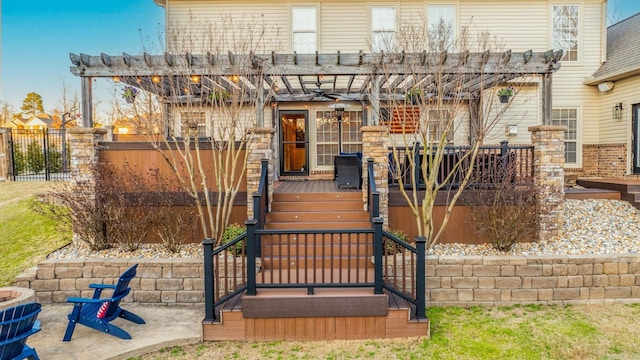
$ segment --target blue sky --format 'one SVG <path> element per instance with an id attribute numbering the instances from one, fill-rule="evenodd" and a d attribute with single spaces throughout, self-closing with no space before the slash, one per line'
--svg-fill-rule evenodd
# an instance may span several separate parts
<path id="1" fill-rule="evenodd" d="M 114 55 L 123 53 L 139 54 L 145 51 L 152 53 L 162 53 L 161 38 L 164 25 L 164 9 L 156 5 L 153 0 L 5 0 L 1 2 L 2 8 L 2 75 L 1 100 L 12 105 L 17 112 L 28 92 L 34 91 L 43 96 L 45 110 L 49 112 L 55 108 L 61 108 L 63 82 L 71 94 L 79 93 L 80 80 L 69 72 L 69 52 L 97 55 L 102 52 Z M 609 0 L 610 8 L 617 21 L 640 12 L 640 0 Z M 108 80 L 100 80 L 95 86 L 94 90 L 101 102 L 98 107 L 104 112 L 110 107 L 113 87 Z"/>
<path id="2" fill-rule="evenodd" d="M 45 111 L 62 107 L 62 88 L 64 83 L 72 96 L 75 91 L 80 95 L 80 79 L 72 75 L 69 70 L 71 63 L 68 56 L 70 52 L 98 55 L 102 52 L 116 56 L 125 52 L 132 54 L 139 54 L 146 50 L 151 53 L 158 53 L 162 51 L 160 37 L 164 27 L 164 9 L 150 0 L 3 0 L 2 6 L 2 100 L 14 106 L 14 111 L 18 111 L 26 94 L 33 90 L 43 96 Z M 113 91 L 113 87 L 107 80 L 101 80 L 96 84 L 95 91 L 102 95 L 103 108 L 112 100 L 109 92 Z"/>

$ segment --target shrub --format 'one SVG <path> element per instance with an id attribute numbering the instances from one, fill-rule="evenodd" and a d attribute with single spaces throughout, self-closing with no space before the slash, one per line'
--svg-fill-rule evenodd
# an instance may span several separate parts
<path id="1" fill-rule="evenodd" d="M 405 248 L 402 246 L 397 244 L 391 240 L 385 239 L 384 248 L 386 254 L 391 255 L 401 252 Z M 398 239 L 406 243 L 412 243 L 408 235 L 405 231 L 397 229 L 390 229 L 387 231 Z"/>
<path id="2" fill-rule="evenodd" d="M 21 150 L 18 144 L 14 143 L 13 146 L 13 163 L 14 175 L 20 175 L 26 171 L 26 159 L 25 155 Z"/>
<path id="3" fill-rule="evenodd" d="M 47 151 L 47 163 L 49 172 L 54 173 L 61 172 L 63 169 L 63 158 L 61 152 L 59 152 L 55 144 L 50 144 Z"/>
<path id="4" fill-rule="evenodd" d="M 34 173 L 38 173 L 44 170 L 44 153 L 40 144 L 38 141 L 33 141 L 28 144 L 27 149 L 26 155 L 27 161 L 27 168 L 29 172 Z"/>
<path id="5" fill-rule="evenodd" d="M 531 186 L 521 186 L 511 183 L 504 182 L 499 184 L 493 189 L 485 188 L 474 191 L 471 201 L 471 220 L 475 228 L 486 236 L 494 248 L 500 251 L 509 251 L 515 243 L 522 241 L 525 236 L 535 234 L 538 226 L 537 215 L 538 208 L 536 203 L 535 188 Z"/>
<path id="6" fill-rule="evenodd" d="M 246 226 L 238 224 L 231 224 L 225 228 L 222 239 L 221 244 L 224 245 L 232 241 L 239 236 L 246 232 Z M 233 247 L 229 248 L 230 252 L 237 256 L 245 252 L 245 245 L 246 241 L 240 241 Z"/>
<path id="7" fill-rule="evenodd" d="M 162 246 L 167 250 L 173 253 L 179 252 L 182 245 L 188 242 L 194 232 L 197 228 L 198 218 L 197 212 L 194 206 L 186 206 L 176 210 L 173 201 L 173 193 L 170 179 L 161 175 L 158 170 L 150 172 L 154 185 L 153 198 L 149 199 L 155 205 L 151 211 L 153 228 L 155 233 L 159 238 Z"/>

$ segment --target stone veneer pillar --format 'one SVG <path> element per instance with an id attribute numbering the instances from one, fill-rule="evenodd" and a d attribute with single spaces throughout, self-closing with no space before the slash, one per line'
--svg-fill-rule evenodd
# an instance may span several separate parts
<path id="1" fill-rule="evenodd" d="M 86 181 L 95 182 L 94 167 L 99 163 L 99 142 L 104 140 L 107 130 L 103 128 L 95 128 L 76 127 L 68 129 L 70 148 L 70 168 L 72 179 L 76 182 Z"/>
<path id="2" fill-rule="evenodd" d="M 531 141 L 534 146 L 534 157 L 533 161 L 534 181 L 537 191 L 537 201 L 539 209 L 539 240 L 548 240 L 556 236 L 561 236 L 564 219 L 564 136 L 565 126 L 540 125 L 527 128 L 531 133 Z"/>
<path id="3" fill-rule="evenodd" d="M 257 128 L 253 130 L 253 135 L 251 141 L 246 145 L 249 152 L 247 159 L 247 169 L 246 173 L 247 189 L 247 219 L 253 219 L 253 194 L 258 190 L 261 170 L 261 160 L 266 159 L 269 161 L 268 171 L 269 191 L 269 198 L 272 198 L 273 190 L 273 185 L 274 165 L 272 141 L 274 130 L 273 128 Z"/>
<path id="4" fill-rule="evenodd" d="M 385 227 L 388 226 L 388 218 L 389 214 L 388 207 L 389 192 L 388 181 L 388 146 L 389 140 L 388 129 L 383 126 L 364 126 L 361 128 L 362 134 L 363 164 L 363 199 L 365 203 L 368 201 L 367 196 L 368 183 L 367 170 L 367 161 L 370 157 L 374 162 L 374 172 L 376 189 L 380 194 L 379 200 L 380 202 L 380 216 L 384 218 Z"/>

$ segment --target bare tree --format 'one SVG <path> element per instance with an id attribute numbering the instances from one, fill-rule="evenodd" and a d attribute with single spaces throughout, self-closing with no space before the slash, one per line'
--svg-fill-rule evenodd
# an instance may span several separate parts
<path id="1" fill-rule="evenodd" d="M 380 123 L 388 127 L 390 143 L 390 175 L 397 184 L 416 222 L 418 236 L 426 236 L 429 246 L 436 244 L 441 237 L 456 203 L 470 182 L 481 146 L 488 140 L 496 140 L 499 133 L 496 128 L 527 79 L 522 78 L 512 79 L 507 77 L 510 71 L 505 64 L 509 61 L 510 52 L 501 52 L 501 43 L 484 32 L 472 37 L 465 27 L 455 40 L 451 26 L 443 22 L 428 29 L 425 23 L 414 19 L 411 23 L 401 24 L 396 43 L 400 51 L 395 54 L 380 54 L 380 69 L 377 76 L 380 87 Z M 435 224 L 433 212 L 439 192 L 446 194 L 446 210 L 441 224 Z M 499 103 L 498 91 L 513 98 L 507 103 Z M 465 149 L 452 149 L 451 145 L 465 145 Z"/>
<path id="2" fill-rule="evenodd" d="M 152 77 L 150 83 L 140 84 L 139 88 L 149 92 L 138 92 L 135 83 L 123 89 L 123 98 L 132 103 L 123 105 L 122 109 L 131 113 L 131 119 L 147 132 L 149 142 L 160 152 L 175 175 L 182 190 L 188 193 L 195 203 L 205 237 L 213 237 L 220 243 L 224 230 L 230 221 L 234 202 L 245 181 L 247 160 L 249 153 L 246 148 L 253 138 L 258 123 L 257 114 L 264 111 L 265 91 L 261 64 L 264 60 L 253 54 L 265 48 L 265 24 L 254 19 L 238 20 L 224 16 L 218 21 L 200 22 L 193 20 L 186 24 L 173 24 L 168 27 L 167 35 L 168 53 L 177 54 L 191 53 L 206 54 L 208 61 L 200 65 L 203 72 L 193 73 L 188 66 L 182 67 L 178 65 L 159 68 L 157 76 Z"/>

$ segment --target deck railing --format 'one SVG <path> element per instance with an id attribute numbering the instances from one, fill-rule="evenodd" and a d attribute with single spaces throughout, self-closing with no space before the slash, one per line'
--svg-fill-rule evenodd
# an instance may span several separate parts
<path id="1" fill-rule="evenodd" d="M 506 140 L 497 145 L 481 146 L 474 162 L 471 176 L 468 185 L 470 187 L 489 187 L 506 181 L 521 184 L 533 184 L 533 145 L 510 145 Z M 389 186 L 398 186 L 401 180 L 405 187 L 413 187 L 413 184 L 417 184 L 419 188 L 424 188 L 425 184 L 423 170 L 423 160 L 425 156 L 427 164 L 435 152 L 435 148 L 430 152 L 426 152 L 424 147 L 418 143 L 413 147 L 397 147 L 389 151 Z M 447 146 L 444 150 L 442 160 L 437 169 L 436 183 L 452 187 L 459 187 L 467 171 L 471 165 L 471 158 L 464 158 L 472 149 L 468 146 Z M 399 164 L 394 161 L 393 151 L 396 151 Z M 411 166 L 410 156 L 416 166 Z"/>
<path id="2" fill-rule="evenodd" d="M 381 240 L 382 248 L 385 254 L 382 263 L 382 280 L 385 289 L 398 295 L 406 300 L 413 305 L 412 308 L 417 318 L 426 318 L 425 309 L 426 302 L 425 295 L 425 265 L 426 239 L 423 237 L 417 237 L 414 246 L 405 242 L 389 232 L 383 231 Z"/>
<path id="3" fill-rule="evenodd" d="M 276 288 L 304 288 L 311 296 L 316 288 L 342 288 L 371 287 L 374 294 L 382 294 L 385 290 L 393 292 L 404 298 L 413 305 L 417 318 L 425 318 L 425 240 L 417 239 L 415 247 L 400 240 L 383 230 L 383 218 L 378 216 L 372 217 L 371 228 L 355 229 L 300 229 L 294 230 L 264 229 L 268 190 L 265 184 L 254 197 L 255 218 L 246 221 L 247 231 L 229 243 L 214 249 L 214 240 L 204 239 L 205 322 L 213 322 L 216 317 L 216 308 L 232 297 L 244 291 L 246 296 L 256 296 L 259 289 Z M 368 161 L 370 211 L 371 215 L 378 215 L 377 200 L 372 161 Z M 384 249 L 392 248 L 403 249 L 392 254 Z M 264 162 L 263 170 L 267 168 Z"/>

